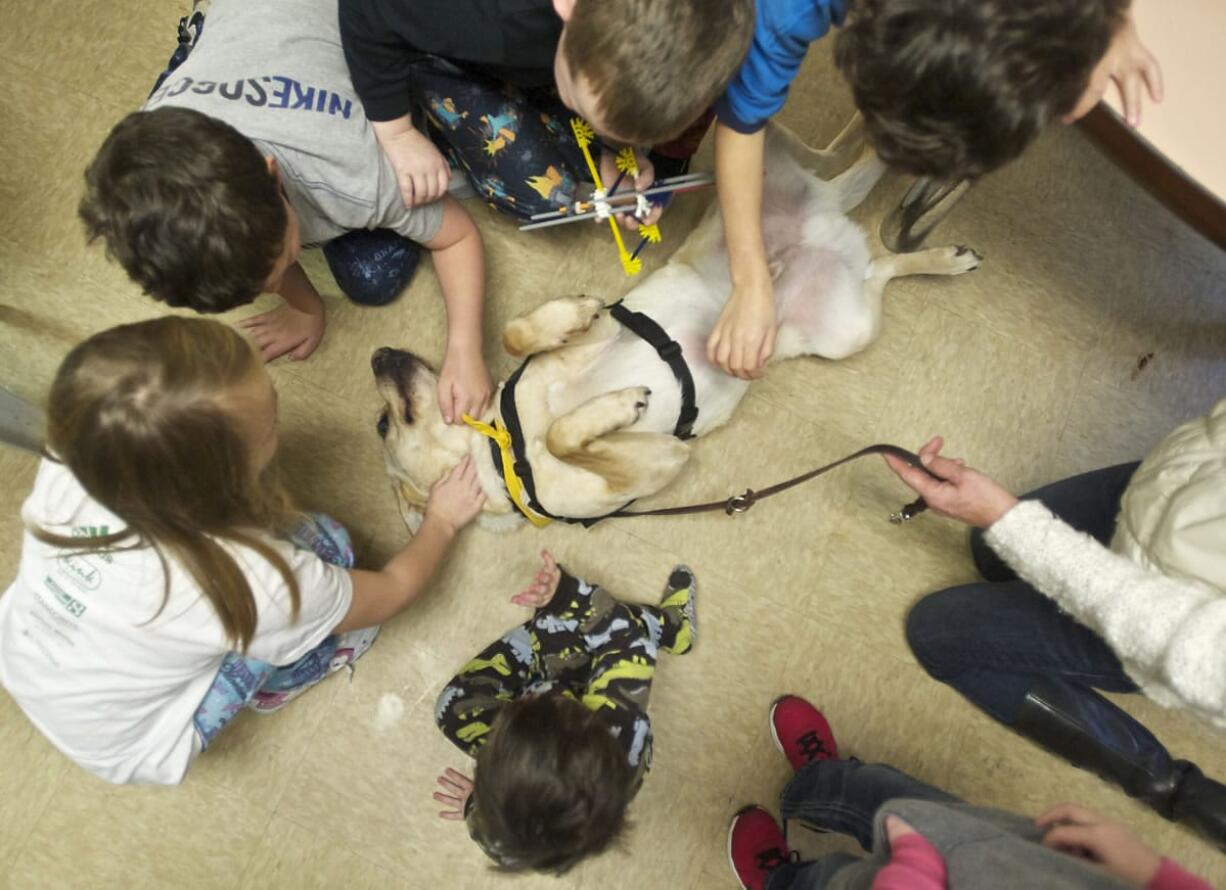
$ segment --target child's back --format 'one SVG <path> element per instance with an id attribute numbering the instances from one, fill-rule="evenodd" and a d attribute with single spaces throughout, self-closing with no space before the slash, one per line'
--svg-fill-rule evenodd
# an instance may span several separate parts
<path id="1" fill-rule="evenodd" d="M 0 599 L 0 681 L 37 727 L 69 757 L 110 782 L 177 783 L 188 768 L 196 742 L 192 718 L 232 646 L 214 608 L 177 561 L 169 560 L 169 596 L 162 607 L 165 574 L 156 552 L 148 545 L 95 551 L 73 551 L 41 541 L 27 530 L 17 578 Z M 269 535 L 263 539 L 283 558 L 306 595 L 294 622 L 289 589 L 274 566 L 249 549 L 235 545 L 228 548 L 242 566 L 255 601 L 259 624 L 247 655 L 274 664 L 289 664 L 301 658 L 338 624 L 351 604 L 348 573 Z M 126 523 L 90 497 L 70 471 L 57 461 L 45 460 L 21 514 L 27 526 L 70 538 L 98 537 L 124 530 Z"/>
<path id="2" fill-rule="evenodd" d="M 303 245 L 319 244 L 355 229 L 385 227 L 419 243 L 432 239 L 441 224 L 442 205 L 434 204 L 405 209 L 392 170 L 381 150 L 354 92 L 340 44 L 336 0 L 215 0 L 209 11 L 205 32 L 187 60 L 158 88 L 145 105 L 145 111 L 168 106 L 189 108 L 226 122 L 253 141 L 261 153 L 275 158 L 284 178 L 286 194 L 298 216 Z"/>

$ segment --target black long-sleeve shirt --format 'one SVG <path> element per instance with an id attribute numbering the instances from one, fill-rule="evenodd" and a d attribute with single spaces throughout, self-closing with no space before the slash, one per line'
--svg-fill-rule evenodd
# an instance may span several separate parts
<path id="1" fill-rule="evenodd" d="M 339 0 L 339 17 L 343 48 L 355 88 L 370 121 L 396 120 L 411 110 L 412 63 L 429 56 L 440 57 L 473 74 L 525 88 L 545 86 L 553 82 L 553 65 L 563 24 L 549 0 Z"/>

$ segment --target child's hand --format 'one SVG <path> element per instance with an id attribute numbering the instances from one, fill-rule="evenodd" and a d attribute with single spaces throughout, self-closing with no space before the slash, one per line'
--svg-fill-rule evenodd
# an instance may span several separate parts
<path id="1" fill-rule="evenodd" d="M 630 186 L 624 177 L 618 188 L 618 193 L 629 192 L 631 185 L 634 191 L 643 191 L 650 187 L 655 178 L 654 165 L 645 153 L 634 147 L 634 154 L 639 172 Z M 637 232 L 639 225 L 654 225 L 660 218 L 664 209 L 663 204 L 653 203 L 652 209 L 646 218 L 640 220 L 631 213 L 621 214 L 617 217 L 619 224 L 628 231 Z M 606 189 L 611 188 L 620 173 L 616 165 L 617 150 L 612 149 L 602 150 L 600 158 L 600 176 Z"/>
<path id="2" fill-rule="evenodd" d="M 887 463 L 900 479 L 924 498 L 930 508 L 935 512 L 980 528 L 988 528 L 1017 503 L 1018 499 L 988 476 L 966 466 L 963 460 L 944 458 L 939 453 L 944 441 L 938 436 L 926 443 L 918 453 L 922 463 L 933 475 L 890 455 L 883 456 Z"/>
<path id="3" fill-rule="evenodd" d="M 1159 104 L 1163 97 L 1163 83 L 1161 69 L 1156 59 L 1141 42 L 1133 17 L 1130 12 L 1115 34 L 1106 54 L 1092 72 L 1088 86 L 1072 111 L 1063 118 L 1066 124 L 1085 116 L 1102 98 L 1113 80 L 1119 92 L 1125 119 L 1130 126 L 1135 127 L 1141 122 L 1142 92 L 1147 91 L 1152 101 Z"/>
<path id="4" fill-rule="evenodd" d="M 449 163 L 429 138 L 418 131 L 404 118 L 399 121 L 374 123 L 374 128 L 380 144 L 395 172 L 401 195 L 407 208 L 436 201 L 446 194 L 450 176 Z"/>
<path id="5" fill-rule="evenodd" d="M 1139 888 L 1147 887 L 1160 867 L 1161 857 L 1140 840 L 1134 833 L 1123 825 L 1111 822 L 1091 811 L 1075 804 L 1061 804 L 1050 809 L 1036 820 L 1037 827 L 1049 829 L 1042 840 L 1043 846 L 1096 863 L 1112 875 Z"/>
<path id="6" fill-rule="evenodd" d="M 304 360 L 315 350 L 321 341 L 325 327 L 324 309 L 321 301 L 318 313 L 301 311 L 286 303 L 268 312 L 239 321 L 237 326 L 248 332 L 267 362 L 286 354 L 293 360 Z"/>
<path id="7" fill-rule="evenodd" d="M 438 383 L 438 395 L 440 410 L 446 423 L 461 423 L 464 413 L 478 419 L 484 412 L 493 389 L 492 379 L 478 350 L 447 349 Z"/>
<path id="8" fill-rule="evenodd" d="M 471 456 L 465 455 L 458 465 L 445 477 L 433 486 L 424 510 L 424 519 L 445 522 L 454 534 L 471 522 L 478 514 L 486 499 L 479 482 Z"/>
<path id="9" fill-rule="evenodd" d="M 531 585 L 511 598 L 511 603 L 535 609 L 541 608 L 549 604 L 552 600 L 561 578 L 561 571 L 551 553 L 547 550 L 541 550 L 542 566 L 537 572 Z"/>
<path id="10" fill-rule="evenodd" d="M 463 820 L 467 802 L 474 788 L 474 783 L 470 778 L 452 768 L 446 768 L 443 774 L 437 778 L 437 782 L 445 791 L 435 791 L 432 796 L 434 800 L 448 808 L 439 812 L 440 818 L 448 820 Z"/>
<path id="11" fill-rule="evenodd" d="M 735 289 L 725 305 L 707 343 L 707 359 L 728 374 L 747 380 L 761 378 L 764 366 L 774 351 L 777 327 L 772 283 L 768 275 L 753 288 Z"/>

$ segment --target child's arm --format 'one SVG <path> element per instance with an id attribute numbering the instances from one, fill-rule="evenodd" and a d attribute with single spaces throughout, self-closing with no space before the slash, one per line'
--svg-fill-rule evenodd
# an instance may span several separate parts
<path id="1" fill-rule="evenodd" d="M 238 322 L 238 326 L 248 332 L 259 349 L 266 362 L 288 353 L 295 360 L 305 359 L 315 350 L 322 338 L 325 327 L 325 313 L 323 301 L 299 263 L 295 262 L 287 268 L 277 292 L 286 301 L 275 309 Z"/>
<path id="2" fill-rule="evenodd" d="M 890 862 L 875 875 L 871 890 L 945 890 L 947 883 L 947 869 L 943 858 L 932 844 L 898 816 L 890 815 L 884 820 L 890 849 Z"/>
<path id="3" fill-rule="evenodd" d="M 733 290 L 708 341 L 707 348 L 708 360 L 730 374 L 746 379 L 760 377 L 763 366 L 774 350 L 776 323 L 773 288 L 767 262 L 762 225 L 765 129 L 747 134 L 739 132 L 721 123 L 717 123 L 715 141 L 716 182 L 728 249 Z"/>
<path id="4" fill-rule="evenodd" d="M 477 515 L 485 499 L 470 458 L 466 457 L 455 469 L 432 489 L 421 526 L 416 534 L 386 565 L 382 571 L 352 570 L 353 595 L 350 610 L 334 630 L 339 633 L 380 624 L 401 612 L 421 595 L 429 585 L 457 533 Z"/>
<path id="5" fill-rule="evenodd" d="M 487 646 L 466 664 L 441 692 L 436 702 L 435 718 L 438 726 L 448 740 L 471 757 L 475 757 L 493 727 L 498 712 L 505 703 L 515 700 L 538 670 L 533 636 L 528 626 L 522 624 Z"/>
<path id="6" fill-rule="evenodd" d="M 443 218 L 439 232 L 424 245 L 430 250 L 445 302 L 448 319 L 448 340 L 439 382 L 439 403 L 444 419 L 449 423 L 459 423 L 465 413 L 478 417 L 483 412 L 492 391 L 492 382 L 482 356 L 482 314 L 484 290 L 484 263 L 481 237 L 475 225 L 462 206 L 448 195 L 442 200 Z"/>

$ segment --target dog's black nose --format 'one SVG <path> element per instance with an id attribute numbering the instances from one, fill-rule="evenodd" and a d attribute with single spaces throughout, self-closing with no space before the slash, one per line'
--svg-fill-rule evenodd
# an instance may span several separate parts
<path id="1" fill-rule="evenodd" d="M 388 347 L 381 347 L 372 354 L 371 361 L 372 372 L 376 375 L 380 375 L 386 367 L 389 358 L 395 351 Z"/>

